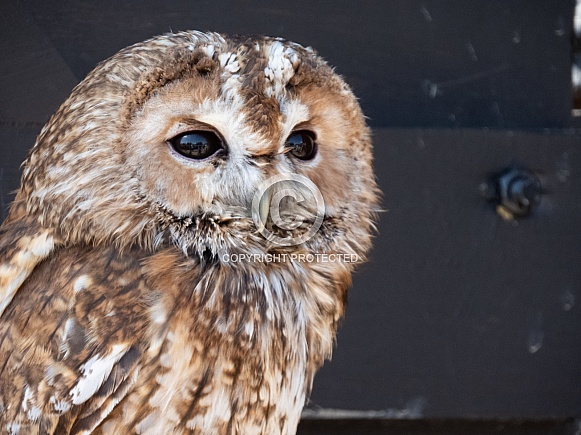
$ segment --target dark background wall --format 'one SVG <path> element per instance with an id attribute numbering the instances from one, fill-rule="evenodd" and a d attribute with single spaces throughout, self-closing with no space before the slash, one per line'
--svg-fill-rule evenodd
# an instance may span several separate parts
<path id="1" fill-rule="evenodd" d="M 374 130 L 376 168 L 387 212 L 382 215 L 372 261 L 357 274 L 334 358 L 317 377 L 311 403 L 300 429 L 305 433 L 334 433 L 361 430 L 367 417 L 383 421 L 380 426 L 366 426 L 369 433 L 382 433 L 390 419 L 411 418 L 421 425 L 399 428 L 405 433 L 566 433 L 565 424 L 581 416 L 581 306 L 581 162 L 579 120 L 571 116 L 571 37 L 574 2 L 562 0 L 464 0 L 318 1 L 118 1 L 2 1 L 0 20 L 0 221 L 18 183 L 20 165 L 44 122 L 89 70 L 124 46 L 170 30 L 198 29 L 241 34 L 257 33 L 281 36 L 316 48 L 354 88 Z M 515 162 L 531 168 L 542 181 L 545 192 L 538 206 L 528 218 L 505 220 L 479 194 L 479 186 L 487 175 Z M 529 421 L 528 426 L 486 423 L 490 421 Z M 466 429 L 456 425 L 458 420 L 481 422 Z"/>
<path id="2" fill-rule="evenodd" d="M 39 90 L 43 79 L 33 72 L 42 72 L 45 77 L 58 70 L 63 83 L 79 81 L 99 62 L 127 45 L 170 30 L 195 29 L 244 34 L 256 33 L 280 36 L 314 47 L 345 76 L 359 96 L 372 125 L 378 127 L 416 127 L 562 128 L 571 126 L 570 109 L 565 103 L 570 97 L 570 61 L 573 0 L 499 0 L 477 1 L 373 0 L 362 2 L 297 0 L 292 2 L 276 0 L 265 3 L 247 0 L 232 1 L 182 0 L 163 2 L 147 1 L 3 0 L 1 32 L 4 60 L 5 75 L 17 70 L 37 85 L 21 79 L 6 88 L 4 98 L 17 101 L 24 97 L 47 98 L 26 93 L 26 89 Z M 60 100 L 56 98 L 52 105 L 44 104 L 37 109 L 52 111 Z M 67 86 L 52 84 L 48 89 L 56 94 Z M 15 115 L 13 108 L 4 116 Z"/>

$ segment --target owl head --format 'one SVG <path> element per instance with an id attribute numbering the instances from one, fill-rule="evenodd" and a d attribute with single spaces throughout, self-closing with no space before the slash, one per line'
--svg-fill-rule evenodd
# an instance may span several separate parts
<path id="1" fill-rule="evenodd" d="M 372 168 L 371 134 L 351 89 L 313 50 L 278 38 L 232 36 L 192 31 L 163 35 L 129 47 L 100 64 L 82 81 L 44 127 L 25 164 L 22 183 L 7 221 L 27 220 L 50 234 L 58 244 L 114 243 L 121 247 L 137 245 L 153 250 L 165 245 L 176 245 L 187 254 L 219 256 L 223 252 L 265 252 L 275 249 L 330 252 L 340 247 L 363 256 L 369 247 L 378 192 Z M 266 227 L 280 238 L 298 234 L 314 222 L 315 210 L 322 211 L 317 231 L 299 244 L 278 244 L 258 231 L 256 199 L 258 191 L 263 195 L 258 202 L 258 216 L 267 219 Z M 297 190 L 304 201 L 296 201 L 296 195 L 282 194 L 283 215 L 300 218 L 301 224 L 279 229 L 267 215 L 272 199 L 286 190 Z M 282 178 L 288 181 L 276 190 L 264 188 L 266 182 Z"/>

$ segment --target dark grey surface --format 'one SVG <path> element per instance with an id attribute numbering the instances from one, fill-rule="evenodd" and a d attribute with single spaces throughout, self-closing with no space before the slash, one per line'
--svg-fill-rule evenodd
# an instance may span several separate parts
<path id="1" fill-rule="evenodd" d="M 468 1 L 405 0 L 358 2 L 171 1 L 3 1 L 0 21 L 0 221 L 11 190 L 18 186 L 19 166 L 43 124 L 81 78 L 100 61 L 129 44 L 168 30 L 194 29 L 278 35 L 315 47 L 353 86 L 375 130 L 376 166 L 388 211 L 382 215 L 373 259 L 356 277 L 345 322 L 340 332 L 334 359 L 316 378 L 311 407 L 315 409 L 383 410 L 383 416 L 413 418 L 487 418 L 562 419 L 581 415 L 581 306 L 581 197 L 580 135 L 570 114 L 570 37 L 573 1 L 512 0 Z M 490 172 L 499 170 L 516 160 L 539 172 L 549 192 L 531 218 L 516 222 L 503 221 L 478 194 L 478 183 Z M 355 426 L 322 425 L 346 432 Z M 303 425 L 303 430 L 316 430 L 316 422 Z M 415 433 L 445 433 L 423 431 L 420 423 Z M 428 130 L 432 126 L 457 130 Z"/>
<path id="2" fill-rule="evenodd" d="M 314 408 L 398 409 L 414 417 L 547 418 L 580 416 L 581 404 L 581 342 L 578 337 L 581 329 L 581 266 L 581 152 L 578 135 L 542 135 L 506 132 L 375 129 L 374 134 L 376 167 L 387 213 L 382 214 L 372 260 L 355 278 L 345 321 L 332 362 L 317 375 L 312 400 Z M 521 221 L 505 222 L 478 194 L 478 185 L 488 172 L 501 169 L 515 160 L 539 172 L 548 192 L 530 218 Z"/>
<path id="3" fill-rule="evenodd" d="M 79 81 L 99 62 L 125 46 L 166 31 L 192 29 L 244 34 L 258 33 L 284 37 L 315 47 L 352 85 L 373 125 L 379 127 L 437 126 L 442 127 L 559 128 L 571 126 L 571 32 L 574 0 L 499 0 L 477 1 L 454 0 L 324 1 L 297 0 L 293 1 L 195 1 L 93 0 L 25 1 L 3 0 L 1 56 L 3 67 L 18 75 L 3 76 L 4 91 L 23 93 L 18 76 L 27 71 L 21 68 L 20 62 L 35 59 L 35 70 L 50 74 L 56 58 L 47 54 L 50 45 Z M 27 46 L 29 26 L 39 28 L 47 38 L 35 48 Z M 14 25 L 14 13 L 25 16 L 25 25 Z"/>

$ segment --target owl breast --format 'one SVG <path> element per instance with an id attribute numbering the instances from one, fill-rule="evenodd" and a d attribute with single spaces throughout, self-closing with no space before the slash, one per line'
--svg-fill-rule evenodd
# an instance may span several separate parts
<path id="1" fill-rule="evenodd" d="M 148 350 L 140 376 L 140 380 L 121 406 L 116 409 L 101 426 L 101 433 L 127 433 L 134 430 L 138 433 L 149 434 L 167 433 L 168 428 L 179 428 L 185 432 L 191 433 L 281 434 L 294 433 L 305 401 L 306 385 L 313 376 L 307 365 L 305 350 L 305 334 L 302 330 L 284 345 L 289 353 L 279 360 L 273 360 L 266 349 L 246 349 L 226 338 L 210 344 L 191 336 L 191 330 L 183 326 L 168 327 L 164 336 L 159 338 L 159 344 Z M 280 342 L 286 339 L 280 331 L 273 334 L 264 334 L 262 338 Z"/>
<path id="2" fill-rule="evenodd" d="M 102 433 L 123 433 L 134 429 L 137 433 L 152 434 L 166 433 L 169 427 L 179 428 L 196 433 L 276 434 L 295 433 L 307 392 L 318 364 L 307 357 L 307 314 L 304 305 L 287 284 L 276 289 L 266 277 L 226 271 L 218 264 L 209 266 L 197 281 L 180 281 L 185 277 L 173 277 L 174 281 L 182 284 L 163 291 L 163 295 L 147 308 L 151 325 L 146 335 L 143 362 L 138 381 L 121 406 L 116 409 L 102 425 Z M 290 306 L 290 314 L 283 311 Z"/>

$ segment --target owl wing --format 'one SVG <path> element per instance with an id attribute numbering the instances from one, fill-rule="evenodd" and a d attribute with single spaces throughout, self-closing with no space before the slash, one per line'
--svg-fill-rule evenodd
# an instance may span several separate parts
<path id="1" fill-rule="evenodd" d="M 0 432 L 17 433 L 20 429 L 27 433 L 88 433 L 104 419 L 126 394 L 135 381 L 139 369 L 143 331 L 147 329 L 142 300 L 146 288 L 140 272 L 139 255 L 130 251 L 122 255 L 113 248 L 76 247 L 53 250 L 52 255 L 37 264 L 24 278 L 0 317 Z"/>
<path id="2" fill-rule="evenodd" d="M 0 228 L 0 317 L 22 284 L 40 262 L 48 257 L 58 243 L 52 231 L 48 229 L 39 229 L 37 225 L 25 219 L 19 219 L 4 223 Z"/>

